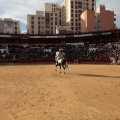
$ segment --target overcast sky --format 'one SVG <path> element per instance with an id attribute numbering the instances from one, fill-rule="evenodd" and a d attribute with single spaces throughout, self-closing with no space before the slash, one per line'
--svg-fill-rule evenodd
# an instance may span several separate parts
<path id="1" fill-rule="evenodd" d="M 15 20 L 19 20 L 20 22 L 22 32 L 26 32 L 26 26 L 27 18 L 27 14 L 36 14 L 36 10 L 42 10 L 44 5 L 44 3 L 55 3 L 62 4 L 60 3 L 64 0 L 0 0 L 0 18 L 13 18 Z M 109 10 L 114 10 L 116 15 L 117 22 L 115 23 L 117 23 L 117 27 L 120 28 L 120 9 L 119 4 L 120 6 L 120 0 L 96 0 L 96 3 L 97 7 L 101 4 L 106 6 L 106 9 Z"/>

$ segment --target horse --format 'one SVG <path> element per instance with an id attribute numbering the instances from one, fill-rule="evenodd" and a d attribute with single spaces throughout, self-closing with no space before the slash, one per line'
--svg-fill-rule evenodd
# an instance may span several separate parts
<path id="1" fill-rule="evenodd" d="M 61 66 L 63 68 L 64 72 L 65 75 L 65 69 L 69 68 L 68 67 L 68 64 L 66 60 L 67 59 L 62 58 L 64 59 L 60 59 L 56 60 L 56 63 L 55 68 L 56 66 L 55 71 L 57 71 L 57 66 L 60 66 L 60 74 L 61 72 Z"/>
<path id="2" fill-rule="evenodd" d="M 120 60 L 119 59 L 117 60 L 116 61 L 115 57 L 110 57 L 110 61 L 112 61 L 111 64 L 116 65 L 116 64 L 120 64 Z"/>

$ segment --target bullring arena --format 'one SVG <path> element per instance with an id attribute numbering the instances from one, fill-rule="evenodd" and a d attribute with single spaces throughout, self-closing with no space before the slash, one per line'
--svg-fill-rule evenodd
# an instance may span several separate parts
<path id="1" fill-rule="evenodd" d="M 41 64 L 33 65 L 14 65 L 8 64 L 10 65 L 0 65 L 0 120 L 120 120 L 120 66 L 104 65 L 82 64 L 69 64 L 69 68 L 66 70 L 66 74 L 63 74 L 63 71 L 60 75 L 59 70 L 55 72 L 55 65 L 39 65 Z"/>

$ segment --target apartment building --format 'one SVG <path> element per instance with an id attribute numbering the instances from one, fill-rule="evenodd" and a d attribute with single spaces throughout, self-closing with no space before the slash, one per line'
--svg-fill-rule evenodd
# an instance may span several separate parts
<path id="1" fill-rule="evenodd" d="M 115 25 L 116 20 L 115 17 L 114 11 L 107 10 L 105 9 L 105 5 L 100 5 L 100 6 L 96 11 L 96 31 L 111 30 L 115 29 L 116 26 Z"/>
<path id="2" fill-rule="evenodd" d="M 4 20 L 0 18 L 0 33 L 4 33 Z"/>
<path id="3" fill-rule="evenodd" d="M 56 26 L 56 34 L 73 34 L 73 30 L 68 26 Z"/>
<path id="4" fill-rule="evenodd" d="M 114 11 L 106 10 L 105 11 L 105 7 L 104 5 L 100 5 L 100 6 L 96 11 L 94 10 L 87 10 L 82 13 L 80 17 L 81 19 L 81 32 L 90 32 L 99 31 L 112 30 L 116 28 L 115 24 L 115 20 L 117 19 L 114 18 L 115 14 L 114 16 Z"/>
<path id="5" fill-rule="evenodd" d="M 93 10 L 88 10 L 84 11 L 81 15 L 81 32 L 95 32 L 95 11 Z"/>
<path id="6" fill-rule="evenodd" d="M 44 5 L 44 9 L 43 10 L 45 11 L 56 12 L 59 20 L 58 24 L 60 27 L 61 23 L 61 6 L 57 4 L 51 3 L 45 3 Z"/>
<path id="7" fill-rule="evenodd" d="M 61 9 L 59 5 L 57 4 L 47 3 L 46 2 L 43 10 L 45 11 L 36 11 L 36 15 L 32 15 L 28 14 L 27 17 L 27 33 L 32 34 L 47 34 L 47 35 L 51 34 L 55 34 L 56 32 L 56 25 L 60 25 L 61 23 Z"/>
<path id="8" fill-rule="evenodd" d="M 20 28 L 20 24 L 18 20 L 14 20 L 11 18 L 3 18 L 5 19 L 0 19 L 0 33 L 4 33 L 15 34 L 20 34 L 21 32 Z"/>
<path id="9" fill-rule="evenodd" d="M 71 28 L 74 32 L 75 33 L 79 33 L 81 30 L 81 21 L 80 16 L 82 13 L 83 12 L 88 9 L 94 10 L 96 7 L 96 0 L 64 0 L 61 6 L 62 6 L 61 15 L 62 26 L 70 26 Z"/>
<path id="10" fill-rule="evenodd" d="M 87 10 L 96 10 L 96 0 L 82 0 L 82 12 L 86 11 Z"/>
<path id="11" fill-rule="evenodd" d="M 59 20 L 56 12 L 52 12 L 48 11 L 45 12 L 41 11 L 36 11 L 36 15 L 27 15 L 27 33 L 32 34 L 55 34 L 55 26 L 59 24 Z"/>

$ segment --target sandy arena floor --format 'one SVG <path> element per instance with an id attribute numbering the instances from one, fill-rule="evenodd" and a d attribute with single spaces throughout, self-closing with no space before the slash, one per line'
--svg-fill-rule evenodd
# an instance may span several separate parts
<path id="1" fill-rule="evenodd" d="M 7 65 L 2 66 L 1 64 L 0 69 L 0 120 L 120 120 L 120 66 L 114 67 L 110 65 L 69 65 L 69 69 L 67 70 L 65 76 L 63 73 L 59 74 L 59 68 L 57 72 L 56 72 L 53 65 L 11 65 L 7 66 Z"/>

